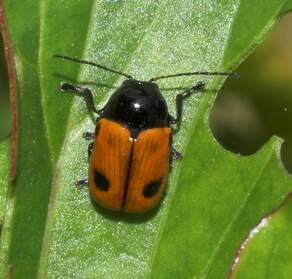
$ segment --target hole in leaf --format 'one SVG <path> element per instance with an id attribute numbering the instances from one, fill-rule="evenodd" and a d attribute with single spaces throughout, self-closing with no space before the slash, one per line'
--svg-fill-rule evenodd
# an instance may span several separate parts
<path id="1" fill-rule="evenodd" d="M 279 23 L 261 47 L 258 48 L 237 70 L 241 78 L 229 78 L 226 82 L 222 90 L 218 95 L 210 115 L 210 126 L 215 137 L 225 148 L 235 153 L 245 155 L 249 155 L 254 153 L 258 150 L 274 135 L 281 137 L 284 141 L 281 148 L 281 155 L 283 163 L 289 172 L 292 173 L 292 74 L 292 38 L 290 32 L 292 25 L 292 14 L 287 14 Z"/>

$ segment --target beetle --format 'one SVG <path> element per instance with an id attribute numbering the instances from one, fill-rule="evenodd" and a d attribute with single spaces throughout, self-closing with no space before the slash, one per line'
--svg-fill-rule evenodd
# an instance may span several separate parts
<path id="1" fill-rule="evenodd" d="M 95 107 L 91 90 L 85 87 L 66 82 L 62 82 L 60 86 L 60 92 L 74 92 L 83 95 L 90 109 L 97 114 L 95 133 L 87 132 L 83 134 L 84 138 L 92 141 L 88 147 L 89 162 L 88 179 L 77 181 L 77 185 L 89 185 L 90 194 L 97 203 L 106 208 L 113 210 L 121 210 L 133 213 L 143 212 L 151 209 L 159 203 L 164 192 L 170 166 L 172 161 L 183 157 L 172 145 L 173 125 L 176 124 L 178 129 L 181 124 L 184 100 L 195 93 L 202 91 L 205 87 L 205 83 L 201 81 L 197 82 L 193 87 L 181 93 L 176 96 L 176 116 L 169 115 L 167 104 L 158 86 L 155 82 L 160 79 L 182 76 L 197 75 L 230 75 L 230 72 L 189 72 L 155 77 L 147 81 L 136 80 L 130 75 L 89 61 L 77 59 L 62 55 L 53 55 L 57 58 L 94 66 L 113 73 L 127 77 L 121 85 L 111 96 L 103 108 L 99 110 Z"/>

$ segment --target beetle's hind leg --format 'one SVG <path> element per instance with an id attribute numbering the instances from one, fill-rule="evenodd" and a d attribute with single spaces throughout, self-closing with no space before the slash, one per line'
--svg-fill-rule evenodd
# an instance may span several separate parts
<path id="1" fill-rule="evenodd" d="M 90 159 L 92 152 L 94 144 L 92 141 L 88 146 L 88 159 Z"/>

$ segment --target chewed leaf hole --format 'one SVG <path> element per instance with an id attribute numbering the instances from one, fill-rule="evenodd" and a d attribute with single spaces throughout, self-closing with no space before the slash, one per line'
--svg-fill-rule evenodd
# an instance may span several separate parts
<path id="1" fill-rule="evenodd" d="M 228 78 L 222 90 L 218 95 L 210 115 L 210 126 L 215 137 L 225 148 L 233 152 L 243 155 L 249 155 L 254 153 L 258 150 L 274 135 L 281 137 L 284 141 L 281 147 L 281 156 L 283 163 L 289 172 L 292 173 L 292 135 L 291 131 L 292 113 L 292 100 L 291 96 L 292 86 L 292 65 L 291 61 L 292 45 L 292 38 L 286 35 L 287 29 L 291 28 L 292 24 L 292 15 L 288 14 L 280 22 L 261 47 L 257 50 L 236 70 L 240 76 L 239 78 Z"/>

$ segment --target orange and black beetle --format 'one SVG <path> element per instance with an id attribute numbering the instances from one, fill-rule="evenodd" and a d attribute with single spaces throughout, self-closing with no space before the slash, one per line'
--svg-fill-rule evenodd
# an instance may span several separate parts
<path id="1" fill-rule="evenodd" d="M 69 83 L 61 82 L 61 92 L 69 91 L 79 93 L 85 97 L 89 106 L 97 115 L 95 133 L 84 133 L 84 138 L 94 141 L 89 144 L 89 178 L 77 182 L 78 186 L 89 184 L 90 193 L 97 203 L 112 210 L 122 210 L 133 213 L 144 212 L 154 207 L 160 200 L 163 194 L 171 161 L 182 157 L 172 146 L 172 131 L 171 124 L 180 124 L 182 114 L 183 100 L 191 95 L 204 89 L 205 84 L 199 81 L 194 87 L 181 93 L 176 96 L 176 106 L 177 114 L 175 118 L 168 113 L 167 104 L 158 87 L 154 82 L 159 79 L 187 75 L 226 75 L 230 73 L 208 72 L 201 72 L 183 73 L 152 78 L 148 81 L 141 81 L 133 79 L 130 75 L 116 71 L 95 63 L 59 55 L 53 57 L 69 60 L 74 62 L 92 65 L 114 73 L 122 75 L 127 78 L 122 84 L 112 95 L 103 109 L 97 110 L 94 105 L 92 93 L 90 89 Z"/>

